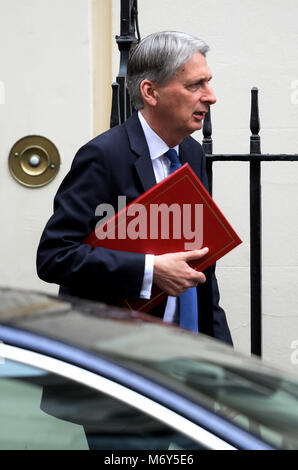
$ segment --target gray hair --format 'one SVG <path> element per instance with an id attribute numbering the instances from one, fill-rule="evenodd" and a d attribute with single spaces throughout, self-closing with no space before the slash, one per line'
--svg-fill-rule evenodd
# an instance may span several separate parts
<path id="1" fill-rule="evenodd" d="M 143 80 L 147 79 L 161 85 L 166 85 L 175 74 L 178 68 L 185 64 L 197 51 L 205 56 L 210 47 L 202 40 L 193 36 L 180 32 L 165 31 L 151 34 L 145 38 L 133 49 L 128 62 L 127 73 L 127 88 L 134 108 L 138 110 L 143 108 L 144 105 L 140 91 L 140 85 Z"/>

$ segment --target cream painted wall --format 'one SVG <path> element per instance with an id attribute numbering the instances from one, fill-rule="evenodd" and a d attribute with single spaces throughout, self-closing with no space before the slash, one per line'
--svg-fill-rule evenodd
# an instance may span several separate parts
<path id="1" fill-rule="evenodd" d="M 0 0 L 0 7 L 0 79 L 5 84 L 6 94 L 5 104 L 0 106 L 0 203 L 2 223 L 0 254 L 2 268 L 0 278 L 1 285 L 35 288 L 57 292 L 57 287 L 47 285 L 39 281 L 35 272 L 35 258 L 36 248 L 43 228 L 52 210 L 53 197 L 63 176 L 67 172 L 76 149 L 90 137 L 92 132 L 91 75 L 89 16 L 88 2 L 84 0 L 50 0 Z M 11 148 L 18 139 L 31 134 L 43 135 L 53 141 L 60 151 L 62 163 L 60 171 L 55 180 L 45 187 L 31 189 L 23 187 L 11 178 L 8 168 L 8 155 Z"/>
<path id="2" fill-rule="evenodd" d="M 298 119 L 297 80 L 298 32 L 297 27 L 298 3 L 294 0 L 247 0 L 243 3 L 236 0 L 149 0 L 139 0 L 139 20 L 142 37 L 155 31 L 168 30 L 179 30 L 202 37 L 210 45 L 208 60 L 214 76 L 212 83 L 218 100 L 212 111 L 214 147 L 214 153 L 249 153 L 249 136 L 250 90 L 254 85 L 259 88 L 262 148 L 262 153 L 298 153 Z M 262 165 L 263 219 L 263 352 L 266 360 L 298 374 L 298 366 L 294 360 L 297 348 L 294 343 L 298 338 L 298 220 L 298 163 L 268 163 Z M 243 244 L 217 263 L 217 275 L 221 290 L 221 303 L 226 310 L 236 349 L 250 353 L 249 244 L 248 164 L 244 163 L 217 163 L 214 170 L 214 198 L 243 240 Z M 119 1 L 113 0 L 113 32 L 118 32 Z M 117 74 L 119 57 L 114 47 L 113 62 L 113 75 Z M 200 142 L 203 135 L 199 132 L 195 136 Z"/>

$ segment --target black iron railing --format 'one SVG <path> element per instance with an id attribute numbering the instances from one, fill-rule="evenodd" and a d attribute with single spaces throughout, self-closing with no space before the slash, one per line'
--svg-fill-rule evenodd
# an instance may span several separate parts
<path id="1" fill-rule="evenodd" d="M 211 195 L 212 193 L 212 175 L 213 163 L 217 161 L 225 162 L 226 161 L 249 162 L 250 170 L 250 288 L 251 303 L 250 307 L 251 323 L 251 353 L 260 356 L 262 355 L 262 271 L 261 248 L 261 224 L 262 220 L 261 211 L 261 162 L 278 161 L 298 161 L 298 155 L 277 154 L 261 154 L 260 124 L 258 106 L 258 89 L 254 87 L 251 91 L 251 110 L 250 127 L 251 133 L 249 154 L 213 154 L 212 128 L 210 111 L 205 117 L 203 129 L 203 147 L 206 154 L 208 179 Z M 112 86 L 113 93 L 112 98 L 111 127 L 121 124 L 130 116 L 133 110 L 126 87 L 126 78 L 127 64 L 131 47 L 140 40 L 140 36 L 138 24 L 138 11 L 137 0 L 121 0 L 121 13 L 120 36 L 116 36 L 116 40 L 120 53 L 120 68 L 116 81 Z"/>
<path id="2" fill-rule="evenodd" d="M 124 122 L 131 115 L 133 110 L 126 86 L 126 79 L 127 65 L 130 51 L 133 45 L 140 41 L 140 35 L 138 23 L 138 7 L 137 0 L 121 0 L 120 36 L 116 36 L 116 40 L 120 53 L 120 66 L 118 75 L 115 82 L 112 85 L 112 105 L 110 125 L 111 128 Z"/>
<path id="3" fill-rule="evenodd" d="M 211 195 L 212 193 L 212 171 L 213 163 L 217 161 L 226 161 L 249 162 L 250 170 L 250 278 L 250 296 L 251 302 L 250 309 L 251 331 L 251 353 L 260 356 L 262 355 L 262 269 L 261 246 L 261 227 L 262 223 L 261 204 L 262 200 L 261 187 L 261 162 L 277 161 L 281 162 L 286 161 L 298 161 L 298 155 L 274 154 L 261 154 L 260 123 L 258 105 L 258 89 L 253 87 L 251 91 L 251 107 L 250 128 L 251 132 L 250 143 L 250 154 L 212 154 L 212 148 L 213 144 L 212 139 L 212 128 L 210 110 L 205 118 L 203 128 L 203 147 L 206 153 L 208 177 Z"/>

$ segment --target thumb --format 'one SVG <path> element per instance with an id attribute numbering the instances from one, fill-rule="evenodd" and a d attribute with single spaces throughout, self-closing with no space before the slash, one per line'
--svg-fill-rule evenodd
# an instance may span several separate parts
<path id="1" fill-rule="evenodd" d="M 207 247 L 205 247 L 199 250 L 195 250 L 189 251 L 184 253 L 184 258 L 186 262 L 193 260 L 199 259 L 203 257 L 209 252 L 209 248 Z"/>

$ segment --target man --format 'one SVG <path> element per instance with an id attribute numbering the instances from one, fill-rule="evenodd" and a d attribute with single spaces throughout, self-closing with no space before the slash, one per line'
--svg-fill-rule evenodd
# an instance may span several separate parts
<path id="1" fill-rule="evenodd" d="M 165 32 L 150 35 L 138 44 L 131 55 L 127 73 L 127 85 L 133 104 L 137 111 L 122 126 L 118 126 L 97 137 L 80 149 L 73 162 L 71 169 L 59 189 L 54 202 L 54 212 L 43 233 L 38 251 L 37 262 L 38 274 L 43 280 L 60 284 L 60 292 L 114 304 L 121 298 L 135 300 L 139 298 L 150 298 L 153 282 L 169 295 L 168 300 L 149 312 L 171 322 L 179 322 L 179 302 L 185 292 L 195 291 L 198 316 L 199 331 L 218 338 L 231 344 L 231 338 L 224 311 L 218 306 L 219 294 L 213 266 L 202 273 L 190 268 L 188 261 L 206 255 L 206 249 L 155 256 L 124 252 L 97 247 L 93 249 L 81 242 L 96 228 L 95 208 L 100 204 L 109 203 L 116 209 L 119 195 L 125 195 L 128 204 L 170 173 L 171 164 L 166 152 L 170 149 L 175 150 L 182 164 L 188 162 L 202 182 L 207 186 L 204 154 L 201 146 L 189 135 L 200 128 L 209 106 L 215 103 L 216 99 L 209 85 L 211 74 L 205 58 L 208 47 L 203 41 L 183 33 Z"/>

